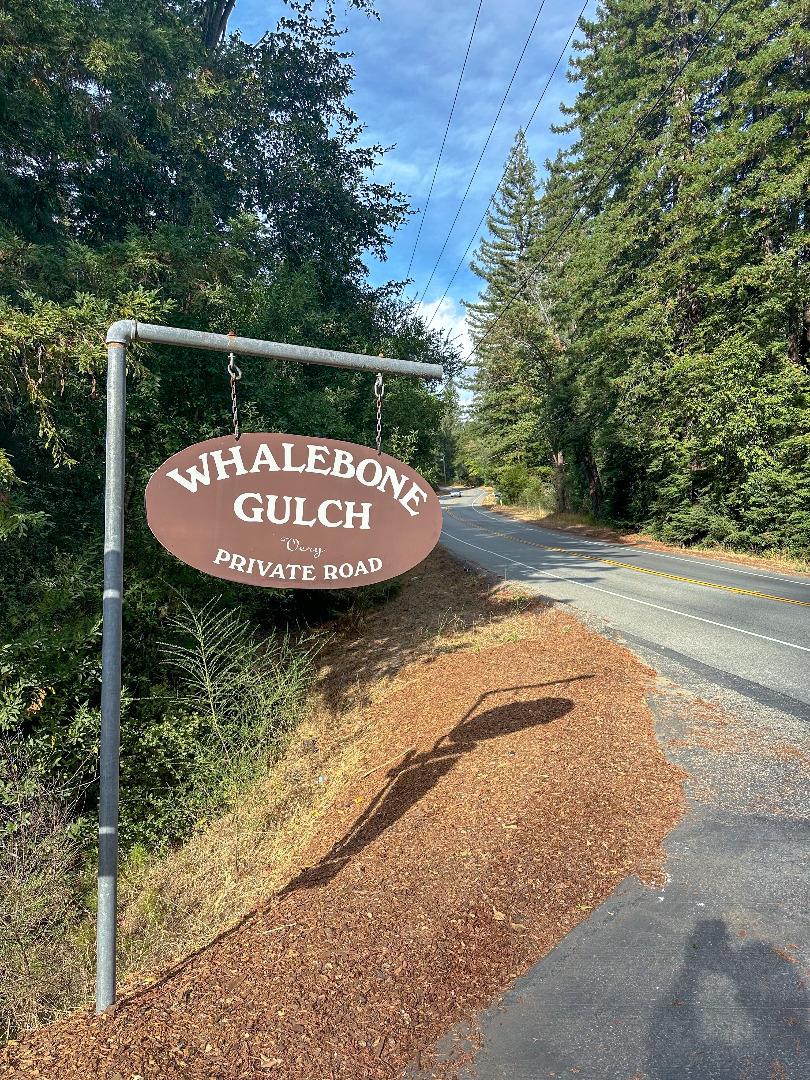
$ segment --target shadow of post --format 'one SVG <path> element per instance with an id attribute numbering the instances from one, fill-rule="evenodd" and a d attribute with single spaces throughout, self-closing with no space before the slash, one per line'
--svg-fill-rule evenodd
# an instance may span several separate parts
<path id="1" fill-rule="evenodd" d="M 333 879 L 350 860 L 379 837 L 405 814 L 445 776 L 450 772 L 461 757 L 485 741 L 559 719 L 573 708 L 571 699 L 553 697 L 511 702 L 475 714 L 485 700 L 492 696 L 529 690 L 593 677 L 587 674 L 544 683 L 500 688 L 484 692 L 450 731 L 438 738 L 430 749 L 420 752 L 410 751 L 387 773 L 385 782 L 361 815 L 316 865 L 305 869 L 282 890 L 281 897 L 298 889 L 320 886 Z"/>

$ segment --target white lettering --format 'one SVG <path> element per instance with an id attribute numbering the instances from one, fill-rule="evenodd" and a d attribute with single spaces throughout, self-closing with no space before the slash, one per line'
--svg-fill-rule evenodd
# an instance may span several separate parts
<path id="1" fill-rule="evenodd" d="M 337 571 L 336 565 L 326 564 L 323 569 L 324 569 L 324 580 L 332 580 L 336 579 Z"/>
<path id="2" fill-rule="evenodd" d="M 279 518 L 276 513 L 276 507 L 279 497 L 276 495 L 267 495 L 267 521 L 272 524 L 281 525 L 287 524 L 290 521 L 292 496 L 283 496 L 285 507 L 284 518 Z"/>
<path id="3" fill-rule="evenodd" d="M 308 454 L 306 470 L 309 473 L 329 475 L 330 470 L 328 466 L 325 468 L 317 468 L 316 465 L 323 464 L 328 454 L 328 447 L 321 445 L 308 444 Z"/>
<path id="4" fill-rule="evenodd" d="M 230 569 L 243 572 L 247 560 L 245 556 L 237 554 L 234 554 L 231 559 Z"/>
<path id="5" fill-rule="evenodd" d="M 241 447 L 237 445 L 232 449 L 228 459 L 223 459 L 223 450 L 216 450 L 211 452 L 210 457 L 214 460 L 217 470 L 217 477 L 219 480 L 228 479 L 227 467 L 233 464 L 236 468 L 234 475 L 243 475 L 247 472 L 242 460 Z"/>
<path id="6" fill-rule="evenodd" d="M 341 578 L 348 578 L 352 576 L 353 570 L 352 566 L 348 563 L 344 563 L 338 568 L 338 572 Z"/>
<path id="7" fill-rule="evenodd" d="M 362 521 L 358 527 L 362 530 L 366 530 L 370 529 L 369 517 L 372 503 L 361 503 L 361 509 L 358 511 L 353 510 L 355 505 L 354 501 L 346 501 L 346 514 L 344 527 L 351 530 L 355 527 L 352 523 L 353 518 L 358 518 Z"/>
<path id="8" fill-rule="evenodd" d="M 358 481 L 366 486 L 372 487 L 378 485 L 383 475 L 383 469 L 382 465 L 377 459 L 371 458 L 366 458 L 357 466 L 356 473 L 356 477 Z M 374 474 L 372 479 L 367 479 L 366 475 L 368 471 L 367 466 L 372 466 Z"/>
<path id="9" fill-rule="evenodd" d="M 220 563 L 229 561 L 232 555 L 227 551 L 220 548 L 214 560 L 214 565 Z"/>
<path id="10" fill-rule="evenodd" d="M 331 474 L 336 477 L 349 479 L 354 476 L 353 454 L 341 449 L 334 450 L 334 462 L 331 470 Z"/>
<path id="11" fill-rule="evenodd" d="M 315 566 L 308 564 L 302 567 L 302 580 L 313 580 L 314 576 Z"/>
<path id="12" fill-rule="evenodd" d="M 279 471 L 279 467 L 269 448 L 268 443 L 261 443 L 255 456 L 252 468 L 250 470 L 251 473 L 258 473 L 263 466 L 270 472 Z"/>
<path id="13" fill-rule="evenodd" d="M 183 477 L 177 468 L 168 472 L 167 476 L 173 479 L 179 484 L 191 492 L 196 494 L 198 483 L 207 486 L 210 482 L 210 477 L 208 459 L 208 453 L 200 454 L 200 461 L 203 467 L 201 471 L 196 464 L 192 466 L 187 470 L 187 477 Z"/>
<path id="14" fill-rule="evenodd" d="M 327 518 L 326 514 L 328 506 L 335 506 L 340 510 L 342 506 L 340 500 L 326 500 L 319 505 L 318 512 L 318 521 L 326 527 L 333 528 L 341 527 L 342 521 L 331 521 Z"/>
<path id="15" fill-rule="evenodd" d="M 390 482 L 392 495 L 398 500 L 408 480 L 407 475 L 398 473 L 392 466 L 386 466 L 384 474 L 378 488 L 382 493 Z"/>
<path id="16" fill-rule="evenodd" d="M 245 522 L 252 523 L 256 523 L 262 521 L 262 497 L 260 493 L 254 492 L 247 492 L 238 496 L 234 502 L 233 509 L 236 517 Z M 245 501 L 249 499 L 258 500 L 259 504 L 253 507 L 249 517 L 245 511 Z"/>
<path id="17" fill-rule="evenodd" d="M 300 473 L 304 472 L 307 464 L 303 463 L 299 466 L 292 466 L 292 453 L 294 448 L 294 444 L 287 442 L 282 444 L 284 452 L 284 460 L 283 471 L 288 472 L 296 472 Z"/>
<path id="18" fill-rule="evenodd" d="M 306 502 L 306 498 L 302 497 L 295 497 L 296 511 L 295 519 L 293 523 L 294 525 L 310 527 L 316 525 L 316 519 L 304 520 L 303 515 Z"/>
<path id="19" fill-rule="evenodd" d="M 401 504 L 411 516 L 418 516 L 420 509 L 411 509 L 408 504 L 414 501 L 415 498 L 421 497 L 421 501 L 425 502 L 428 498 L 428 494 L 414 482 L 406 495 L 399 500 Z"/>
<path id="20" fill-rule="evenodd" d="M 283 537 L 280 542 L 285 545 L 288 551 L 298 551 L 304 553 L 311 553 L 315 558 L 320 558 L 323 549 L 319 547 L 310 547 L 304 546 L 298 538 L 292 537 Z"/>
<path id="21" fill-rule="evenodd" d="M 374 574 L 382 568 L 382 562 L 379 558 L 375 557 L 371 557 L 369 560 L 369 571 Z"/>

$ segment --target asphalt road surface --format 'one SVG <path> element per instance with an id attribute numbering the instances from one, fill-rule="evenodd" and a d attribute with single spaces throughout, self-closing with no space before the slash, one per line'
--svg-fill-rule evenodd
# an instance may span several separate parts
<path id="1" fill-rule="evenodd" d="M 705 559 L 591 540 L 517 521 L 481 506 L 482 489 L 465 490 L 461 498 L 444 498 L 443 545 L 460 557 L 584 613 L 617 632 L 646 659 L 659 656 L 658 670 L 670 667 L 672 662 L 699 672 L 704 680 L 810 718 L 810 578 Z"/>
<path id="2" fill-rule="evenodd" d="M 810 852 L 810 633 L 810 579 L 710 560 L 594 541 L 525 524 L 480 507 L 481 490 L 446 500 L 442 541 L 452 553 L 570 608 L 599 631 L 625 643 L 663 677 L 650 701 L 661 749 L 686 772 L 687 813 L 665 841 L 667 881 L 662 888 L 648 888 L 632 876 L 467 1028 L 450 1033 L 439 1050 L 449 1058 L 466 1045 L 473 1059 L 464 1080 L 536 1080 L 574 1075 L 579 1080 L 806 1080 L 810 1075 L 810 917 L 808 859 Z M 695 744 L 691 734 L 694 697 L 715 701 L 744 734 L 733 753 Z"/>

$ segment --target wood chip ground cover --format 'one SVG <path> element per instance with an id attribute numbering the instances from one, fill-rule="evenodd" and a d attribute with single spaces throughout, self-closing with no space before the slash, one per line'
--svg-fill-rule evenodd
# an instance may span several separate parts
<path id="1" fill-rule="evenodd" d="M 653 675 L 627 651 L 589 631 L 565 612 L 495 589 L 439 551 L 411 575 L 398 599 L 337 639 L 323 688 L 333 696 L 334 724 L 341 724 L 340 700 L 350 684 L 367 700 L 363 756 L 322 817 L 288 881 L 218 938 L 127 997 L 101 1019 L 85 1011 L 7 1047 L 0 1057 L 0 1076 L 127 1079 L 272 1077 L 305 1080 L 400 1077 L 413 1061 L 430 1068 L 431 1049 L 444 1031 L 472 1016 L 580 922 L 629 873 L 652 879 L 660 872 L 661 841 L 682 813 L 681 773 L 666 760 L 656 744 L 645 700 Z"/>

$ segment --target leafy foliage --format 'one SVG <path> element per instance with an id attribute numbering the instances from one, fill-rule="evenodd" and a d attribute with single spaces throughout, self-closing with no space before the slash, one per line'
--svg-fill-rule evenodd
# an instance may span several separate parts
<path id="1" fill-rule="evenodd" d="M 486 411 L 491 433 L 478 421 L 485 449 L 496 458 L 517 429 L 485 405 L 502 381 L 536 380 L 528 396 L 539 420 L 537 433 L 524 430 L 511 456 L 524 461 L 539 446 L 543 463 L 558 466 L 562 507 L 649 525 L 670 539 L 731 543 L 757 549 L 782 548 L 807 554 L 810 525 L 810 422 L 808 364 L 810 285 L 807 237 L 809 38 L 798 0 L 740 0 L 731 7 L 624 153 L 621 147 L 719 11 L 716 0 L 672 0 L 652 6 L 640 0 L 618 0 L 600 7 L 594 21 L 585 21 L 571 75 L 581 83 L 566 129 L 577 133 L 576 142 L 553 162 L 537 203 L 538 227 L 525 263 L 531 276 L 529 286 L 498 323 L 486 344 L 476 414 Z M 525 334 L 511 325 L 525 309 L 548 313 L 558 346 L 522 362 Z M 482 332 L 492 325 L 503 304 L 492 307 Z M 496 351 L 504 374 L 487 368 Z M 491 291 L 495 268 L 485 278 Z"/>
<path id="2" fill-rule="evenodd" d="M 0 586 L 5 616 L 0 633 L 0 688 L 17 702 L 7 728 L 52 775 L 80 773 L 83 789 L 76 813 L 84 824 L 93 814 L 98 733 L 105 327 L 122 317 L 313 345 L 443 362 L 453 360 L 440 334 L 430 334 L 400 299 L 397 285 L 373 289 L 365 281 L 366 253 L 382 256 L 407 207 L 396 190 L 373 179 L 382 148 L 363 144 L 361 123 L 347 103 L 353 74 L 331 3 L 289 2 L 277 26 L 254 44 L 226 31 L 231 4 L 184 0 L 130 4 L 120 0 L 10 0 L 0 13 L 0 536 Z M 341 599 L 222 587 L 181 565 L 160 548 L 146 528 L 141 495 L 151 472 L 176 449 L 228 430 L 229 405 L 226 357 L 138 346 L 130 350 L 128 380 L 124 706 L 122 725 L 123 844 L 160 845 L 190 828 L 187 793 L 197 790 L 201 746 L 210 744 L 212 717 L 176 697 L 181 673 L 163 663 L 159 642 L 189 607 L 207 612 L 216 595 L 260 636 L 323 617 Z M 243 426 L 370 442 L 373 431 L 372 375 L 247 361 L 240 387 Z M 384 439 L 430 477 L 436 477 L 440 400 L 429 387 L 399 378 L 387 385 Z M 281 666 L 292 672 L 296 662 L 291 645 Z"/>

